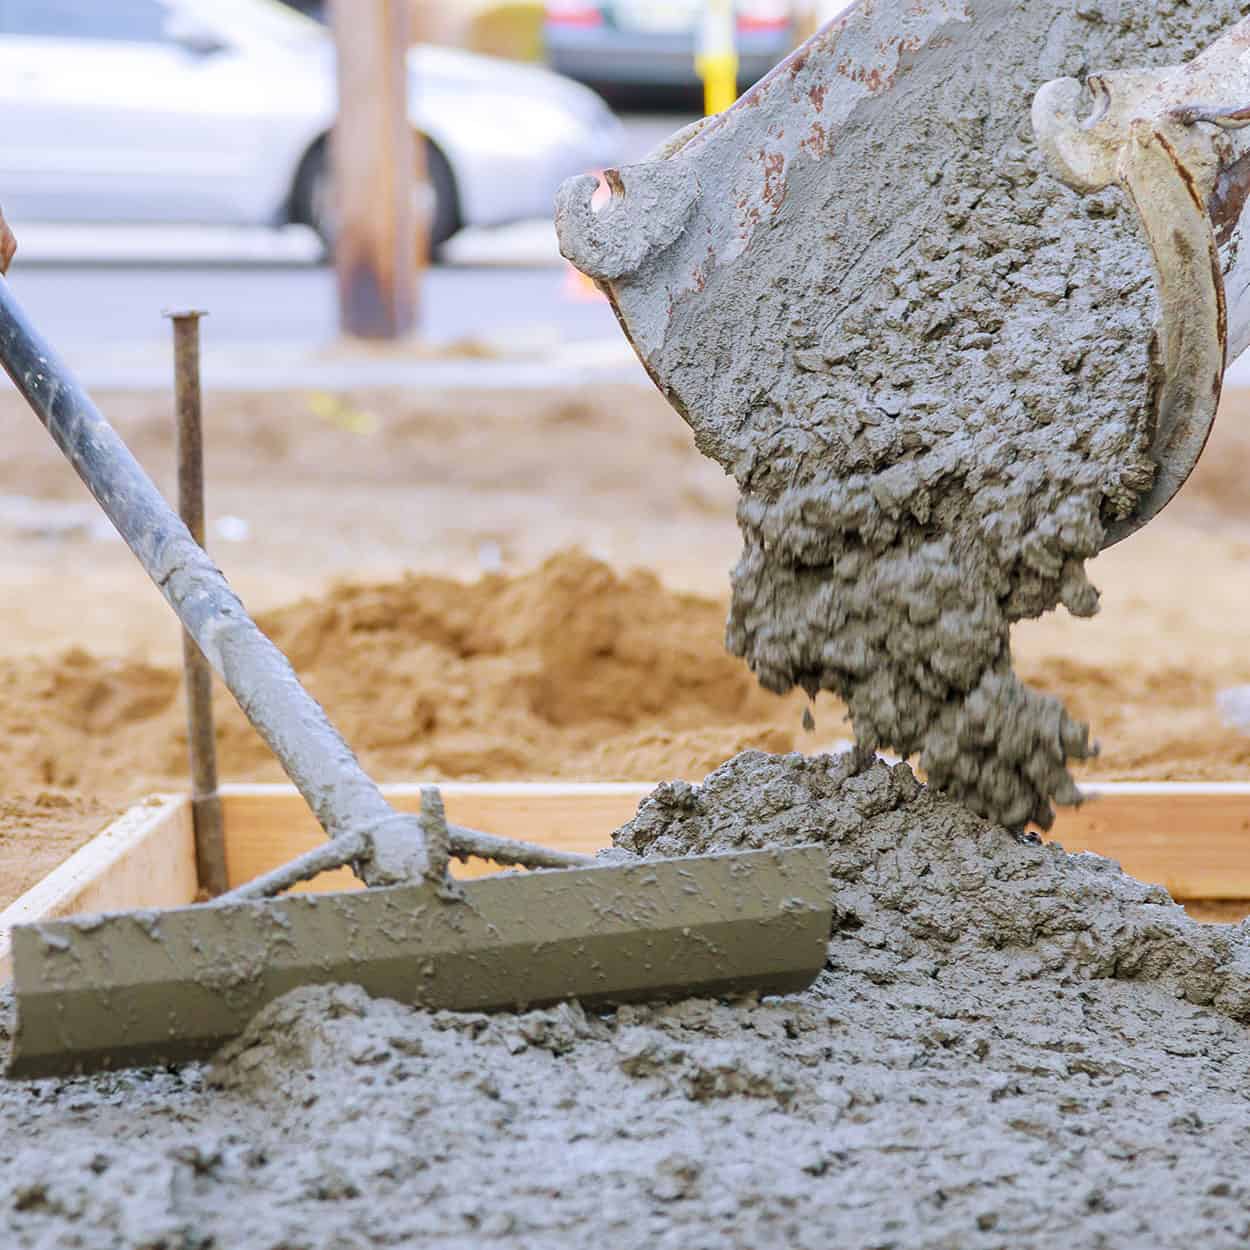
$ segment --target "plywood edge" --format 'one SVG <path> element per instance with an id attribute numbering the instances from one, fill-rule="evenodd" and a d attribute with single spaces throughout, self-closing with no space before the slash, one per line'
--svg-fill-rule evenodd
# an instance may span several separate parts
<path id="1" fill-rule="evenodd" d="M 1131 876 L 1166 887 L 1177 899 L 1250 899 L 1250 783 L 1175 783 L 1097 782 L 1083 786 L 1090 801 L 1079 808 L 1062 810 L 1048 838 L 1071 852 L 1091 852 L 1118 861 Z M 655 787 L 647 783 L 439 783 L 451 820 L 498 835 L 538 842 L 564 850 L 592 853 L 607 845 L 614 830 L 634 817 L 639 802 Z M 281 786 L 233 786 L 223 789 L 231 882 L 242 882 L 318 845 L 322 835 L 294 788 Z M 384 786 L 385 793 L 399 810 L 419 809 L 419 784 Z M 321 888 L 351 888 L 354 880 L 348 873 L 325 879 Z"/>
<path id="2" fill-rule="evenodd" d="M 607 845 L 614 830 L 634 816 L 639 802 L 653 787 L 643 783 L 438 783 L 450 821 L 502 837 L 540 843 L 553 849 L 591 853 Z M 304 802 L 292 787 L 224 786 L 221 791 L 226 832 L 228 879 L 232 885 L 241 884 L 319 845 L 324 836 Z M 420 809 L 420 784 L 382 786 L 386 798 L 400 811 L 415 812 Z M 338 872 L 317 879 L 316 891 L 353 888 L 358 884 L 349 872 Z M 477 875 L 488 866 L 475 864 L 456 875 Z"/>
<path id="3" fill-rule="evenodd" d="M 131 808 L 0 913 L 0 983 L 11 978 L 10 931 L 15 926 L 77 913 L 95 913 L 139 907 L 173 907 L 191 902 L 196 894 L 195 855 L 189 798 L 184 795 L 155 796 Z"/>

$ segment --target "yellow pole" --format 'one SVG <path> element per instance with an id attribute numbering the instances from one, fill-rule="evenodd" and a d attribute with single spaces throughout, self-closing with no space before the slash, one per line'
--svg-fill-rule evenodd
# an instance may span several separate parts
<path id="1" fill-rule="evenodd" d="M 733 0 L 704 0 L 703 20 L 701 24 L 696 55 L 696 70 L 704 85 L 705 111 L 708 116 L 727 110 L 737 98 L 737 81 L 739 66 L 735 34 L 735 18 Z"/>

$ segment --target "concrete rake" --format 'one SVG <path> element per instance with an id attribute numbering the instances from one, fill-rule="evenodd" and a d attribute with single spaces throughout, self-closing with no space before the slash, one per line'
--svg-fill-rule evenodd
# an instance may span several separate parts
<path id="1" fill-rule="evenodd" d="M 199 1059 L 242 1030 L 264 1004 L 300 985 L 347 982 L 415 1006 L 470 1010 L 515 1009 L 572 998 L 594 1004 L 690 995 L 796 991 L 807 986 L 823 966 L 832 922 L 827 860 L 817 847 L 612 865 L 447 825 L 437 790 L 426 790 L 418 817 L 392 809 L 276 646 L 258 629 L 227 582 L 75 379 L 28 321 L 7 284 L 0 278 L 0 362 L 317 816 L 329 839 L 322 847 L 209 903 L 171 910 L 124 913 L 17 927 L 12 939 L 17 1024 L 7 1073 L 19 1077 L 48 1076 Z M 447 875 L 449 859 L 474 856 L 535 870 L 459 884 Z M 367 887 L 355 892 L 277 896 L 294 885 L 348 865 Z"/>

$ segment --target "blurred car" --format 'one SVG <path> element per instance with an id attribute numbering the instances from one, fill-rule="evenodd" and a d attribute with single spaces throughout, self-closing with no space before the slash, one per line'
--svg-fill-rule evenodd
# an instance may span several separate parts
<path id="1" fill-rule="evenodd" d="M 697 35 L 704 8 L 703 0 L 550 0 L 546 7 L 546 44 L 552 69 L 597 86 L 694 88 L 699 84 L 694 65 Z M 789 0 L 735 0 L 740 83 L 749 84 L 759 79 L 793 48 L 796 32 L 795 11 Z"/>
<path id="2" fill-rule="evenodd" d="M 323 27 L 272 0 L 0 0 L 0 196 L 10 220 L 310 225 L 329 241 L 334 231 L 326 140 L 336 112 L 334 48 Z M 418 47 L 411 52 L 410 114 L 415 132 L 424 138 L 433 203 L 429 207 L 430 237 L 436 246 L 464 225 L 493 225 L 551 214 L 555 191 L 566 177 L 617 162 L 623 140 L 623 128 L 604 102 L 589 89 L 549 71 L 444 48 Z"/>

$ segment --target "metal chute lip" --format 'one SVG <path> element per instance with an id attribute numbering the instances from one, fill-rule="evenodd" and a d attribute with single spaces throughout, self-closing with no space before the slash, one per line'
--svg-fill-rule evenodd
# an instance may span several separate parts
<path id="1" fill-rule="evenodd" d="M 1205 198 L 1180 152 L 1162 130 L 1140 127 L 1134 137 L 1133 151 L 1137 158 L 1123 161 L 1122 180 L 1133 201 L 1151 245 L 1160 300 L 1163 377 L 1155 420 L 1155 439 L 1149 451 L 1159 469 L 1154 486 L 1141 499 L 1130 516 L 1108 528 L 1103 549 L 1122 541 L 1160 513 L 1178 494 L 1192 474 L 1210 438 L 1218 412 L 1228 347 L 1228 311 L 1219 251 Z M 1175 176 L 1172 214 L 1157 208 L 1168 204 L 1160 168 Z M 1166 163 L 1150 163 L 1143 154 L 1151 146 L 1166 157 Z M 1210 384 L 1204 386 L 1200 371 L 1204 365 L 1214 373 Z M 1208 267 L 1203 271 L 1198 253 L 1206 251 Z"/>
<path id="2" fill-rule="evenodd" d="M 1034 131 L 1055 177 L 1083 195 L 1115 184 L 1130 198 L 1152 255 L 1160 317 L 1151 351 L 1152 384 L 1156 387 L 1149 454 L 1156 467 L 1155 481 L 1139 498 L 1130 514 L 1107 525 L 1102 545 L 1104 550 L 1136 532 L 1172 501 L 1190 477 L 1209 440 L 1218 409 L 1229 345 L 1229 319 L 1222 263 L 1210 206 L 1212 167 L 1220 164 L 1208 142 L 1194 133 L 1183 102 L 1193 87 L 1188 66 L 1178 69 L 1132 70 L 1090 75 L 1085 84 L 1094 98 L 1094 110 L 1082 121 L 1076 113 L 1081 87 L 1075 79 L 1057 79 L 1038 90 L 1033 107 Z"/>

